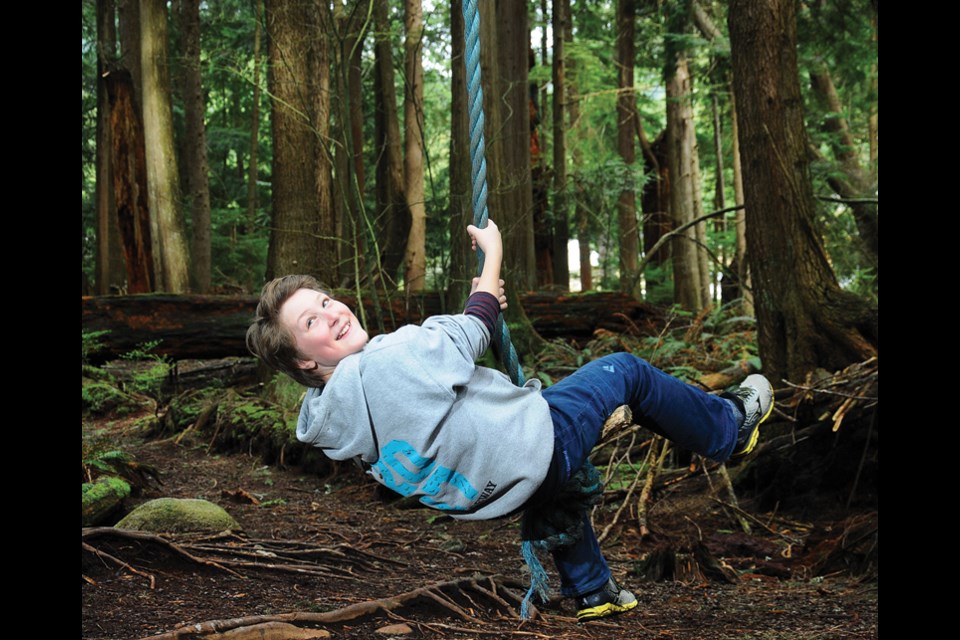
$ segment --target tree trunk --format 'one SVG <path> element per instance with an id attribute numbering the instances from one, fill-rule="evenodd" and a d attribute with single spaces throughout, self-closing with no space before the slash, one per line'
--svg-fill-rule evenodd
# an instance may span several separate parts
<path id="1" fill-rule="evenodd" d="M 118 0 L 119 34 L 121 55 L 120 66 L 130 72 L 133 91 L 134 103 L 142 106 L 141 57 L 140 17 L 140 0 Z"/>
<path id="2" fill-rule="evenodd" d="M 153 243 L 159 247 L 163 290 L 176 293 L 189 290 L 189 255 L 183 223 L 176 152 L 174 142 L 167 46 L 167 12 L 164 0 L 140 0 L 141 54 L 144 134 L 146 154 L 148 200 L 157 236 Z"/>
<path id="3" fill-rule="evenodd" d="M 876 196 L 877 189 L 869 172 L 861 164 L 855 143 L 847 121 L 843 114 L 844 110 L 829 71 L 824 65 L 810 74 L 813 92 L 826 114 L 822 127 L 829 137 L 834 156 L 839 166 L 839 171 L 830 172 L 829 184 L 841 197 L 854 200 L 861 198 Z M 854 202 L 849 205 L 853 213 L 861 240 L 874 271 L 878 275 L 879 255 L 878 251 L 879 235 L 878 203 Z"/>
<path id="4" fill-rule="evenodd" d="M 363 0 L 347 6 L 336 2 L 333 6 L 330 39 L 330 67 L 335 76 L 331 81 L 334 95 L 340 98 L 329 103 L 337 110 L 333 118 L 335 143 L 331 145 L 334 156 L 333 202 L 336 212 L 336 230 L 339 273 L 338 286 L 359 285 L 366 272 L 364 230 L 363 189 L 364 183 L 362 126 L 363 110 L 360 82 L 359 54 L 362 50 L 370 4 Z M 324 98 L 322 89 L 317 98 Z M 327 12 L 325 3 L 322 11 Z"/>
<path id="5" fill-rule="evenodd" d="M 469 283 L 475 269 L 468 254 L 469 246 L 465 231 L 467 225 L 472 223 L 472 195 L 469 126 L 466 79 L 464 32 L 465 28 L 461 0 L 452 0 L 451 5 L 451 116 L 450 166 L 450 285 L 447 292 L 446 305 L 449 310 L 456 310 L 469 293 Z"/>
<path id="6" fill-rule="evenodd" d="M 262 4 L 261 0 L 254 0 L 255 8 L 255 22 L 253 63 L 254 67 L 253 76 L 253 92 L 251 120 L 251 133 L 248 168 L 247 189 L 247 234 L 253 234 L 256 222 L 256 214 L 259 206 L 258 197 L 258 151 L 260 116 L 260 96 L 261 38 Z"/>
<path id="7" fill-rule="evenodd" d="M 423 79 L 422 55 L 423 19 L 421 0 L 404 0 L 405 24 L 405 93 L 404 106 L 405 152 L 404 164 L 406 201 L 411 214 L 411 226 L 407 242 L 405 258 L 405 287 L 408 292 L 422 291 L 425 287 L 426 269 L 426 222 L 424 160 Z"/>
<path id="8" fill-rule="evenodd" d="M 327 140 L 328 112 L 319 113 L 324 100 L 329 101 L 329 95 L 318 98 L 318 87 L 326 82 L 329 87 L 329 66 L 326 59 L 325 35 L 318 22 L 317 9 L 311 0 L 276 2 L 268 0 L 266 7 L 266 25 L 268 34 L 269 84 L 272 101 L 273 164 L 272 171 L 272 227 L 267 265 L 267 278 L 293 273 L 308 273 L 330 284 L 337 277 L 336 245 L 331 208 L 321 209 L 322 204 L 330 204 L 330 183 L 318 184 L 318 178 L 330 176 L 330 157 L 321 150 Z"/>
<path id="9" fill-rule="evenodd" d="M 334 120 L 336 124 L 335 142 L 334 200 L 337 210 L 337 236 L 341 241 L 338 246 L 341 287 L 351 282 L 358 283 L 366 278 L 364 230 L 366 214 L 363 207 L 363 196 L 365 177 L 363 162 L 361 74 L 361 56 L 371 8 L 368 0 L 363 0 L 347 6 L 334 3 L 332 27 L 335 31 L 331 43 L 331 67 L 336 70 L 335 91 L 337 112 Z"/>
<path id="10" fill-rule="evenodd" d="M 641 197 L 643 216 L 643 239 L 644 255 L 649 256 L 646 267 L 644 274 L 646 285 L 646 299 L 657 304 L 670 304 L 675 298 L 666 270 L 671 260 L 670 244 L 666 243 L 651 256 L 651 251 L 661 237 L 670 232 L 672 228 L 670 209 L 670 178 L 667 154 L 667 132 L 665 128 L 649 145 L 648 152 L 644 153 L 645 172 L 648 177 L 644 185 Z"/>
<path id="11" fill-rule="evenodd" d="M 310 108 L 306 112 L 312 115 L 312 135 L 308 138 L 312 144 L 314 191 L 313 198 L 319 217 L 315 224 L 319 230 L 318 241 L 318 258 L 313 260 L 320 274 L 321 282 L 336 283 L 343 236 L 336 232 L 338 220 L 335 203 L 342 203 L 344 198 L 334 198 L 332 145 L 330 132 L 331 114 L 331 67 L 330 40 L 333 28 L 330 7 L 326 1 L 314 2 L 312 7 L 308 1 L 305 10 L 310 21 L 298 27 L 301 31 L 300 36 L 307 46 L 309 75 L 305 81 Z"/>
<path id="12" fill-rule="evenodd" d="M 206 136 L 204 119 L 205 105 L 200 68 L 200 31 L 199 0 L 181 0 L 180 14 L 183 46 L 183 94 L 185 117 L 185 135 L 184 154 L 187 200 L 191 207 L 193 228 L 192 249 L 193 282 L 197 292 L 204 293 L 209 290 L 211 282 L 211 219 Z"/>
<path id="13" fill-rule="evenodd" d="M 113 189 L 118 221 L 125 256 L 127 293 L 146 293 L 154 290 L 154 263 L 152 252 L 150 216 L 147 200 L 147 180 L 143 128 L 140 112 L 135 101 L 135 91 L 131 74 L 125 70 L 112 72 L 107 78 L 107 87 L 110 103 Z"/>
<path id="14" fill-rule="evenodd" d="M 498 0 L 497 6 L 499 90 L 493 94 L 502 102 L 504 109 L 501 113 L 503 160 L 501 175 L 504 179 L 497 188 L 503 191 L 506 207 L 498 221 L 504 231 L 505 265 L 514 287 L 530 290 L 536 287 L 536 267 L 533 236 L 532 197 L 529 145 L 528 70 L 529 37 L 527 8 L 525 3 Z"/>
<path id="15" fill-rule="evenodd" d="M 519 293 L 535 288 L 535 258 L 531 210 L 532 206 L 529 155 L 529 120 L 527 116 L 528 44 L 527 17 L 525 3 L 498 2 L 478 2 L 480 17 L 480 64 L 484 103 L 489 217 L 498 224 L 503 234 L 504 246 L 504 267 L 502 276 L 505 281 L 509 305 L 506 315 L 511 324 L 511 333 L 518 352 L 522 354 L 534 352 L 542 341 L 531 325 L 520 302 Z"/>
<path id="16" fill-rule="evenodd" d="M 589 220 L 589 212 L 586 207 L 583 181 L 579 175 L 575 178 L 573 192 L 576 203 L 575 208 L 575 218 L 577 230 L 581 291 L 589 291 L 593 289 Z M 569 124 L 571 131 L 578 132 L 580 125 L 580 99 L 578 94 L 577 69 L 572 58 L 566 66 L 569 111 Z M 567 28 L 564 32 L 565 43 L 573 43 L 573 27 L 570 0 L 563 0 Z M 575 144 L 573 152 L 573 166 L 579 170 L 583 162 L 582 152 L 579 144 Z"/>
<path id="17" fill-rule="evenodd" d="M 382 275 L 388 288 L 393 288 L 404 257 L 406 242 L 411 227 L 410 214 L 404 193 L 402 141 L 398 119 L 390 25 L 387 2 L 374 0 L 375 33 L 375 78 L 377 114 L 377 208 L 376 215 Z"/>
<path id="18" fill-rule="evenodd" d="M 713 125 L 715 164 L 715 190 L 713 204 L 713 210 L 726 209 L 722 133 L 722 127 L 720 117 L 720 109 L 717 95 L 714 91 L 711 97 L 711 107 L 713 119 Z M 717 256 L 719 260 L 718 271 L 719 278 L 711 276 L 713 282 L 721 281 L 722 286 L 716 288 L 711 302 L 716 305 L 722 302 L 730 302 L 726 299 L 731 295 L 736 299 L 737 295 L 736 286 L 723 271 L 727 266 L 725 247 L 721 244 Z M 715 231 L 722 236 L 726 231 L 727 218 L 724 216 L 713 220 Z"/>
<path id="19" fill-rule="evenodd" d="M 742 301 L 742 310 L 745 315 L 753 316 L 755 312 L 750 269 L 747 255 L 746 232 L 746 209 L 739 209 L 736 213 L 735 221 L 736 231 L 736 253 L 735 260 Z M 740 205 L 745 203 L 743 180 L 742 161 L 740 151 L 738 116 L 736 105 L 735 93 L 731 81 L 730 89 L 731 129 L 734 183 L 735 203 Z"/>
<path id="20" fill-rule="evenodd" d="M 617 17 L 616 64 L 618 71 L 617 130 L 618 153 L 629 171 L 633 171 L 636 155 L 634 137 L 636 129 L 635 117 L 634 70 L 635 48 L 635 9 L 634 0 L 617 0 Z M 639 245 L 635 191 L 632 184 L 622 186 L 618 202 L 618 211 L 620 234 L 620 289 L 640 299 L 642 295 L 638 272 Z"/>
<path id="21" fill-rule="evenodd" d="M 552 266 L 551 283 L 555 283 L 564 291 L 569 290 L 569 268 L 567 256 L 567 243 L 569 236 L 569 208 L 567 198 L 566 141 L 565 134 L 567 123 L 564 116 L 566 108 L 566 63 L 564 45 L 570 25 L 564 0 L 553 0 L 552 7 L 553 39 L 553 62 L 552 67 L 553 101 L 552 109 L 553 125 L 553 187 L 554 195 L 553 218 L 553 240 L 551 250 Z"/>
<path id="22" fill-rule="evenodd" d="M 97 216 L 97 242 L 95 283 L 99 295 L 121 291 L 125 283 L 125 270 L 114 196 L 111 155 L 112 151 L 110 106 L 106 77 L 117 62 L 116 45 L 115 8 L 113 0 L 99 0 L 96 5 L 97 15 L 97 85 L 96 162 L 95 197 Z"/>
<path id="23" fill-rule="evenodd" d="M 798 381 L 815 368 L 834 370 L 878 354 L 878 310 L 838 286 L 824 251 L 816 220 L 796 55 L 796 3 L 791 0 L 731 0 L 728 18 L 740 130 L 740 143 L 745 156 L 744 181 L 747 208 L 747 243 L 755 285 L 760 351 L 765 373 L 773 380 L 785 378 Z"/>
<path id="24" fill-rule="evenodd" d="M 678 227 L 694 219 L 703 206 L 698 204 L 700 193 L 696 137 L 694 127 L 691 82 L 686 55 L 679 52 L 672 62 L 672 72 L 668 76 L 666 91 L 667 95 L 667 108 L 668 160 L 670 176 L 670 205 L 674 226 Z M 701 238 L 695 225 L 675 237 L 671 244 L 673 257 L 675 301 L 689 311 L 699 311 L 709 303 L 709 296 L 704 300 L 705 289 L 700 268 L 698 244 Z"/>

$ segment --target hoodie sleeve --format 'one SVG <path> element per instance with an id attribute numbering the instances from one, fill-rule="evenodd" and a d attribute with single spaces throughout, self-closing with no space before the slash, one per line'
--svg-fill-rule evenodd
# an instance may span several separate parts
<path id="1" fill-rule="evenodd" d="M 435 371 L 448 367 L 456 368 L 459 361 L 468 365 L 468 369 L 472 371 L 475 361 L 480 358 L 489 346 L 491 334 L 482 319 L 474 315 L 443 315 L 430 317 L 422 325 L 425 340 L 429 343 L 429 351 L 441 358 L 436 364 Z"/>

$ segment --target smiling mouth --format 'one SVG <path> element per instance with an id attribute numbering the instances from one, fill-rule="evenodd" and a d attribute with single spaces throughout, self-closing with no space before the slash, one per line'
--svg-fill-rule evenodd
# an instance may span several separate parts
<path id="1" fill-rule="evenodd" d="M 341 340 L 349 331 L 351 327 L 351 323 L 348 321 L 337 335 L 336 340 Z"/>

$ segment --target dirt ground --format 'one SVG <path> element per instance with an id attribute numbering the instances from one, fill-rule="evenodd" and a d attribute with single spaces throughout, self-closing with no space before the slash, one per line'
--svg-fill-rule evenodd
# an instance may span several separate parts
<path id="1" fill-rule="evenodd" d="M 241 524 L 250 539 L 307 541 L 321 545 L 348 545 L 375 558 L 366 570 L 329 565 L 329 576 L 319 577 L 267 570 L 242 570 L 242 577 L 190 562 L 154 544 L 102 538 L 90 542 L 156 579 L 152 589 L 148 578 L 82 552 L 82 637 L 91 640 L 142 638 L 207 620 L 298 611 L 325 612 L 363 601 L 388 597 L 425 585 L 469 576 L 498 574 L 525 581 L 519 550 L 519 519 L 474 523 L 458 522 L 425 509 L 402 509 L 380 497 L 374 482 L 351 472 L 327 479 L 264 465 L 256 458 L 245 454 L 207 455 L 204 445 L 133 441 L 126 447 L 140 460 L 161 470 L 163 485 L 129 501 L 130 505 L 160 496 L 208 499 L 224 506 Z M 698 639 L 746 638 L 765 639 L 872 638 L 878 636 L 878 579 L 862 581 L 843 574 L 812 577 L 793 565 L 784 541 L 769 535 L 767 557 L 756 557 L 763 545 L 753 544 L 753 557 L 724 558 L 741 574 L 737 585 L 715 581 L 643 582 L 633 572 L 641 555 L 670 537 L 672 526 L 694 531 L 708 541 L 731 536 L 730 523 L 719 514 L 699 513 L 692 519 L 684 513 L 684 494 L 666 491 L 651 511 L 652 536 L 640 544 L 635 528 L 626 524 L 604 548 L 615 576 L 636 594 L 640 606 L 621 617 L 578 625 L 571 601 L 557 599 L 542 608 L 543 619 L 521 623 L 504 608 L 471 601 L 467 620 L 436 604 L 422 603 L 326 627 L 332 638 L 386 638 L 376 630 L 403 621 L 413 629 L 408 638 L 491 638 L 628 639 L 639 638 Z M 241 488 L 261 499 L 260 507 L 228 501 L 220 492 Z M 758 570 L 773 557 L 787 572 L 776 578 Z"/>

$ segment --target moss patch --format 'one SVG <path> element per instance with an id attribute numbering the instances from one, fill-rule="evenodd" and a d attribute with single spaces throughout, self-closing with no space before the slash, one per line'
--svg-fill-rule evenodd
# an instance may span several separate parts
<path id="1" fill-rule="evenodd" d="M 92 526 L 104 522 L 111 514 L 117 510 L 122 502 L 131 493 L 131 486 L 123 479 L 112 476 L 103 476 L 93 483 L 82 483 L 82 526 Z"/>
<path id="2" fill-rule="evenodd" d="M 82 415 L 102 416 L 113 413 L 120 415 L 128 414 L 140 408 L 140 402 L 135 398 L 119 389 L 111 383 L 106 381 L 97 381 L 84 378 L 82 382 Z"/>

